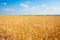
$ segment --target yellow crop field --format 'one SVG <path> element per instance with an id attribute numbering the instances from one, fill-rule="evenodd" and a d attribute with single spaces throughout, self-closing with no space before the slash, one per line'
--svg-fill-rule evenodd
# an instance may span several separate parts
<path id="1" fill-rule="evenodd" d="M 0 16 L 0 40 L 60 40 L 60 16 Z"/>

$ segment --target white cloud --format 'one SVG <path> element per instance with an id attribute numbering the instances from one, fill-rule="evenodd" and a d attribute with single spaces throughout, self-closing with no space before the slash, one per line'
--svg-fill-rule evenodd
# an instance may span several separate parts
<path id="1" fill-rule="evenodd" d="M 5 2 L 3 3 L 0 4 L 2 5 L 7 5 L 7 3 Z"/>
<path id="2" fill-rule="evenodd" d="M 30 4 L 30 2 L 27 2 L 27 4 Z"/>
<path id="3" fill-rule="evenodd" d="M 10 8 L 6 8 L 2 10 L 6 11 L 14 11 L 14 9 Z"/>
<path id="4" fill-rule="evenodd" d="M 39 7 L 33 6 L 31 7 L 26 8 L 22 9 L 25 11 L 29 11 L 32 12 L 30 11 L 35 12 L 40 10 Z"/>
<path id="5" fill-rule="evenodd" d="M 30 10 L 28 11 L 34 11 L 39 10 L 39 7 L 35 6 L 30 6 L 30 4 L 29 6 L 30 2 L 25 2 L 27 3 L 20 3 L 20 6 L 25 8 L 22 10 L 26 11 Z"/>
<path id="6" fill-rule="evenodd" d="M 51 8 L 54 10 L 56 10 L 56 8 L 54 7 Z"/>
<path id="7" fill-rule="evenodd" d="M 25 7 L 25 8 L 29 7 L 28 4 L 21 3 L 20 5 L 21 7 Z"/>
<path id="8" fill-rule="evenodd" d="M 50 10 L 50 7 L 46 7 L 47 10 Z"/>
<path id="9" fill-rule="evenodd" d="M 47 7 L 47 5 L 45 4 L 43 4 L 42 7 Z"/>
<path id="10" fill-rule="evenodd" d="M 36 6 L 29 6 L 29 2 L 25 4 L 23 3 L 19 5 L 26 8 L 23 9 L 23 11 L 28 12 L 33 14 L 37 14 L 35 15 L 39 14 L 40 16 L 40 14 L 45 15 L 50 15 L 59 14 L 60 12 L 60 7 L 52 7 L 48 6 L 45 4 L 42 5 L 38 7 Z"/>
<path id="11" fill-rule="evenodd" d="M 31 10 L 38 10 L 40 8 L 33 6 L 32 5 Z"/>
<path id="12" fill-rule="evenodd" d="M 60 7 L 52 7 L 53 10 L 60 10 Z"/>
<path id="13" fill-rule="evenodd" d="M 25 3 L 20 3 L 20 6 L 23 7 L 28 8 L 30 3 L 31 2 L 27 2 Z"/>

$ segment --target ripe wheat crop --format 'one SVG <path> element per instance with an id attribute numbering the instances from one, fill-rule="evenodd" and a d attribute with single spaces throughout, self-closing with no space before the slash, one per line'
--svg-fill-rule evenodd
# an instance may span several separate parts
<path id="1" fill-rule="evenodd" d="M 0 40 L 60 40 L 60 16 L 0 16 Z"/>

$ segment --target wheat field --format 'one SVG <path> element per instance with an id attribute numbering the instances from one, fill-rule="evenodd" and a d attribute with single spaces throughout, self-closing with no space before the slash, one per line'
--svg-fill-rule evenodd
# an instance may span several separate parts
<path id="1" fill-rule="evenodd" d="M 60 40 L 60 16 L 0 16 L 0 40 Z"/>

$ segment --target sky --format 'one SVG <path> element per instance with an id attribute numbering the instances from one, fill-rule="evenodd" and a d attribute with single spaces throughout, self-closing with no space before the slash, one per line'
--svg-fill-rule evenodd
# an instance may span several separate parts
<path id="1" fill-rule="evenodd" d="M 60 0 L 0 0 L 0 15 L 60 15 Z"/>

